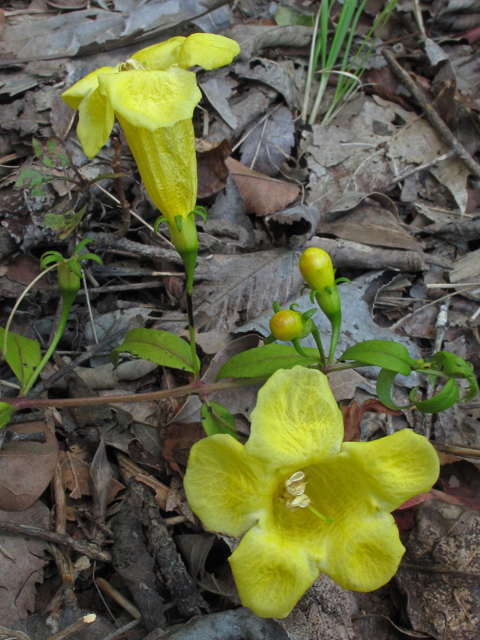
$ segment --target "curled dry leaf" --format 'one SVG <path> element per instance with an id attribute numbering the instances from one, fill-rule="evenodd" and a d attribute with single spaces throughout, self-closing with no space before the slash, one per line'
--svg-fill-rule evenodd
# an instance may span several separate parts
<path id="1" fill-rule="evenodd" d="M 233 176 L 241 194 L 244 200 L 246 212 L 250 214 L 255 214 L 259 216 L 265 216 L 275 212 L 288 206 L 300 194 L 300 188 L 296 185 L 272 178 L 252 170 L 232 158 L 227 158 L 226 164 Z"/>
<path id="2" fill-rule="evenodd" d="M 15 425 L 14 430 L 20 433 L 32 433 L 45 432 L 46 440 L 45 444 L 32 442 L 19 442 L 5 443 L 0 453 L 0 508 L 9 511 L 22 511 L 32 505 L 46 489 L 52 478 L 57 464 L 58 444 L 54 434 L 43 421 L 37 421 Z"/>

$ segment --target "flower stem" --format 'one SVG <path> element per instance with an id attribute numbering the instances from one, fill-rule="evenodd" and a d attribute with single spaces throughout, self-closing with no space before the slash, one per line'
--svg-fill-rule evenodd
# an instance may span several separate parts
<path id="1" fill-rule="evenodd" d="M 57 330 L 49 347 L 38 366 L 26 385 L 23 391 L 26 396 L 28 392 L 32 387 L 43 369 L 53 353 L 63 333 L 68 320 L 69 314 L 74 301 L 76 297 L 76 294 L 68 296 L 63 294 L 62 298 L 62 310 L 60 319 Z"/>
<path id="2" fill-rule="evenodd" d="M 317 347 L 319 351 L 321 362 L 322 368 L 324 368 L 325 367 L 327 363 L 325 354 L 319 331 L 315 324 L 314 324 L 311 332 L 317 345 Z"/>
<path id="3" fill-rule="evenodd" d="M 330 524 L 334 522 L 334 519 L 330 518 L 327 518 L 324 516 L 319 512 L 310 504 L 306 506 L 311 512 L 324 522 Z"/>

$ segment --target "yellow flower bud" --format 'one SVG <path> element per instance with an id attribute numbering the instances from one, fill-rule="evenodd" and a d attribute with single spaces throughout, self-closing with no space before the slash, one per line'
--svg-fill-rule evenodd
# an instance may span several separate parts
<path id="1" fill-rule="evenodd" d="M 331 259 L 328 253 L 319 248 L 312 247 L 305 250 L 300 259 L 299 266 L 301 272 L 310 289 L 318 291 L 322 295 L 328 285 L 332 290 L 335 285 L 335 279 L 333 267 Z"/>
<path id="2" fill-rule="evenodd" d="M 301 337 L 304 331 L 304 323 L 301 314 L 293 310 L 288 309 L 277 312 L 270 320 L 270 331 L 276 340 L 285 341 L 289 341 L 297 339 Z"/>

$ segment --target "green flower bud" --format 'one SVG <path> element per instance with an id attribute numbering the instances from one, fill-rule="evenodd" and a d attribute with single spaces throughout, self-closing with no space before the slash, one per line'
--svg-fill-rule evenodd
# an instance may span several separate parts
<path id="1" fill-rule="evenodd" d="M 73 296 L 73 300 L 75 298 L 80 287 L 80 277 L 72 271 L 69 262 L 59 262 L 57 266 L 58 282 L 58 287 L 63 299 L 66 295 L 68 297 Z"/>
<path id="2" fill-rule="evenodd" d="M 293 310 L 288 309 L 277 312 L 270 320 L 270 330 L 274 338 L 281 341 L 292 341 L 303 337 L 304 333 L 305 325 L 303 320 L 301 314 Z"/>
<path id="3" fill-rule="evenodd" d="M 319 248 L 312 247 L 305 250 L 300 259 L 299 266 L 301 272 L 307 284 L 314 293 L 318 304 L 322 310 L 331 322 L 340 312 L 340 302 L 331 259 L 328 253 Z"/>

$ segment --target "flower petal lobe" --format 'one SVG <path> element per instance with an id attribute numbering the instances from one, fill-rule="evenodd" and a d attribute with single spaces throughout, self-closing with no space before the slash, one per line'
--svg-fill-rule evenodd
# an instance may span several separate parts
<path id="1" fill-rule="evenodd" d="M 213 69 L 230 64 L 235 56 L 240 53 L 240 48 L 237 42 L 229 38 L 214 34 L 199 33 L 191 35 L 187 38 L 180 51 L 179 63 L 181 67 L 185 68 L 198 65 L 207 70 Z"/>
<path id="2" fill-rule="evenodd" d="M 219 434 L 199 441 L 192 448 L 184 481 L 186 496 L 192 509 L 210 530 L 219 531 L 235 536 L 240 536 L 262 518 L 270 507 L 273 490 L 274 477 L 266 475 L 261 463 L 247 455 L 243 446 L 231 436 Z"/>
<path id="3" fill-rule="evenodd" d="M 278 370 L 259 391 L 257 405 L 251 415 L 251 435 L 246 445 L 246 450 L 250 455 L 263 460 L 270 465 L 279 468 L 301 467 L 314 463 L 340 449 L 343 436 L 343 418 L 329 386 L 327 377 L 318 371 L 297 366 L 289 370 Z"/>

